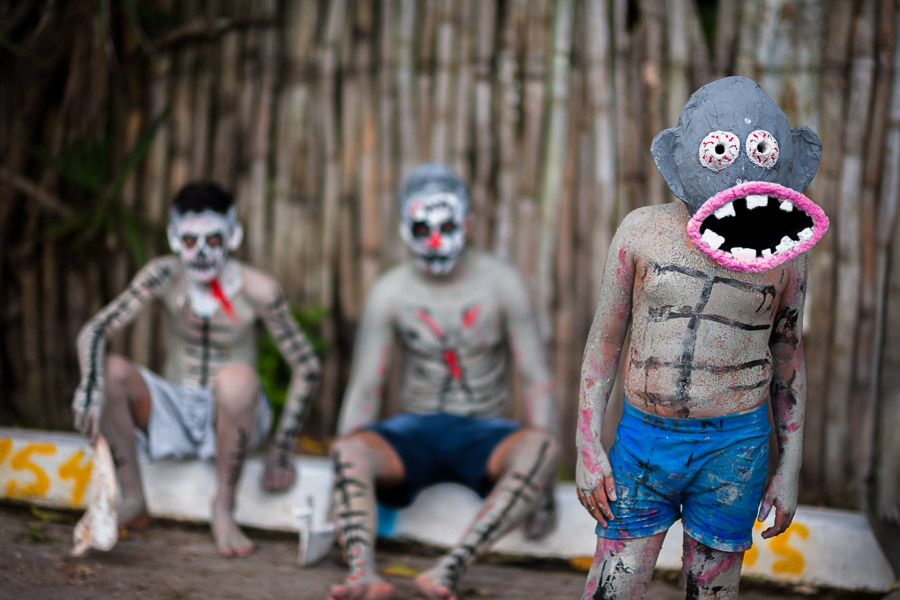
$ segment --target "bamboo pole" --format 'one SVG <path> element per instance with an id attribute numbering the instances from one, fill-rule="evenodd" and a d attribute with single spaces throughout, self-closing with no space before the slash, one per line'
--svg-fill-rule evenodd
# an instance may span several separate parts
<path id="1" fill-rule="evenodd" d="M 734 74 L 747 76 L 753 79 L 758 79 L 756 72 L 757 64 L 758 28 L 746 25 L 760 22 L 763 11 L 763 0 L 746 0 L 740 4 L 740 26 L 738 30 Z"/>
<path id="2" fill-rule="evenodd" d="M 496 217 L 493 245 L 495 253 L 503 257 L 511 256 L 512 234 L 515 228 L 513 224 L 519 161 L 519 154 L 517 150 L 516 123 L 519 117 L 520 94 L 516 88 L 518 77 L 518 66 L 517 56 L 526 7 L 525 0 L 513 0 L 508 6 L 506 17 L 502 25 L 500 45 L 497 57 L 496 93 L 493 98 L 496 103 L 494 117 L 497 131 L 498 159 Z M 478 207 L 478 221 L 490 223 L 494 214 L 489 205 L 485 203 Z M 475 231 L 478 245 L 489 244 L 490 233 L 485 226 Z M 523 198 L 518 205 L 525 209 L 529 202 Z M 518 234 L 527 235 L 525 231 L 519 230 Z"/>
<path id="3" fill-rule="evenodd" d="M 411 36 L 411 46 L 414 50 L 412 72 L 415 80 L 416 92 L 415 106 L 417 111 L 415 125 L 417 156 L 416 162 L 438 159 L 429 153 L 432 149 L 432 122 L 434 117 L 433 96 L 433 82 L 435 67 L 435 57 L 436 31 L 440 18 L 440 13 L 452 9 L 455 2 L 442 2 L 438 0 L 417 0 L 415 16 L 416 26 Z"/>
<path id="4" fill-rule="evenodd" d="M 213 138 L 211 174 L 213 179 L 228 190 L 235 191 L 239 152 L 236 150 L 242 146 L 238 108 L 240 100 L 239 85 L 239 72 L 241 36 L 235 29 L 222 35 L 218 48 L 218 67 L 215 106 L 216 123 L 213 129 Z M 236 17 L 240 14 L 239 7 L 241 0 L 224 0 L 227 4 L 226 11 Z"/>
<path id="5" fill-rule="evenodd" d="M 545 327 L 549 327 L 553 298 L 554 271 L 552 258 L 556 245 L 556 238 L 560 208 L 558 203 L 562 188 L 562 170 L 565 160 L 569 111 L 570 79 L 570 56 L 572 48 L 572 33 L 574 22 L 574 0 L 561 0 L 556 4 L 553 25 L 553 42 L 551 58 L 547 133 L 539 199 L 540 213 L 540 225 L 536 266 L 538 315 L 544 319 Z"/>
<path id="6" fill-rule="evenodd" d="M 617 182 L 617 223 L 633 208 L 637 205 L 636 180 L 640 160 L 638 148 L 641 131 L 636 125 L 634 105 L 638 103 L 638 98 L 631 93 L 630 85 L 632 81 L 629 71 L 632 45 L 632 36 L 628 26 L 628 0 L 613 0 L 613 70 L 617 157 L 621 159 L 617 163 Z"/>
<path id="7" fill-rule="evenodd" d="M 716 35 L 714 45 L 714 70 L 717 80 L 731 73 L 732 61 L 735 54 L 738 28 L 743 3 L 738 3 L 731 0 L 720 0 L 717 4 L 717 14 Z"/>
<path id="8" fill-rule="evenodd" d="M 450 146 L 452 127 L 451 117 L 452 113 L 452 96 L 454 73 L 457 66 L 458 49 L 455 42 L 458 36 L 456 23 L 460 6 L 458 3 L 442 2 L 436 11 L 437 29 L 436 41 L 437 47 L 435 69 L 435 83 L 430 102 L 430 110 L 422 110 L 423 114 L 429 113 L 431 123 L 425 122 L 419 129 L 423 133 L 431 129 L 430 152 L 430 159 L 445 164 L 449 163 L 453 153 Z M 424 95 L 420 91 L 420 99 Z"/>
<path id="9" fill-rule="evenodd" d="M 646 127 L 641 141 L 648 148 L 656 133 L 668 127 L 672 120 L 666 113 L 663 97 L 664 79 L 674 67 L 671 62 L 664 67 L 663 61 L 664 49 L 667 39 L 667 33 L 671 35 L 667 22 L 667 15 L 671 13 L 672 7 L 656 0 L 641 0 L 640 5 L 646 31 L 646 53 L 644 57 L 642 71 L 645 93 L 645 111 Z M 652 172 L 646 186 L 648 204 L 661 204 L 669 198 L 668 190 L 661 176 Z"/>
<path id="10" fill-rule="evenodd" d="M 898 478 L 895 459 L 891 460 L 890 453 L 896 456 L 900 451 L 897 447 L 897 407 L 900 403 L 896 391 L 900 386 L 900 346 L 897 342 L 892 325 L 898 322 L 897 310 L 900 300 L 900 243 L 895 242 L 900 198 L 900 111 L 900 45 L 894 41 L 890 100 L 887 114 L 882 159 L 883 178 L 880 184 L 875 235 L 875 301 L 873 334 L 871 341 L 872 360 L 869 371 L 871 400 L 876 422 L 870 425 L 874 433 L 868 446 L 869 457 L 866 461 L 874 487 L 866 508 L 873 507 L 879 515 L 885 515 L 897 504 Z M 894 32 L 900 31 L 900 3 L 894 0 Z M 891 247 L 894 257 L 891 264 Z"/>
<path id="11" fill-rule="evenodd" d="M 377 141 L 378 131 L 377 108 L 372 101 L 362 101 L 360 108 L 360 148 L 358 162 L 359 220 L 357 227 L 359 234 L 360 263 L 359 267 L 361 279 L 358 294 L 362 300 L 380 271 L 380 238 L 384 232 L 390 233 L 389 223 L 382 222 L 379 207 Z M 375 4 L 373 0 L 361 0 L 356 28 L 359 37 L 355 50 L 355 66 L 359 83 L 359 93 L 362 99 L 374 98 L 377 86 L 375 59 Z"/>
<path id="12" fill-rule="evenodd" d="M 594 283 L 590 293 L 591 301 L 586 309 L 592 312 L 600 290 L 600 286 L 608 248 L 611 242 L 615 204 L 616 176 L 616 129 L 614 120 L 615 110 L 611 80 L 611 34 L 606 0 L 588 0 L 586 18 L 588 25 L 587 48 L 588 92 L 591 122 L 593 179 L 592 191 L 596 204 L 596 219 L 591 219 L 593 236 L 590 246 L 591 266 L 589 280 Z"/>
<path id="13" fill-rule="evenodd" d="M 834 272 L 836 257 L 835 232 L 821 239 L 811 254 L 809 281 L 809 323 L 817 325 L 808 331 L 805 346 L 807 350 L 807 418 L 806 431 L 810 433 L 804 445 L 804 488 L 819 496 L 823 493 L 825 465 L 825 423 L 827 384 L 833 328 L 834 291 L 835 287 Z M 823 137 L 823 153 L 818 173 L 812 187 L 817 202 L 828 215 L 836 216 L 837 204 L 835 191 L 838 187 L 839 169 L 845 119 L 844 112 L 846 83 L 843 78 L 842 69 L 847 57 L 854 17 L 852 3 L 843 2 L 835 4 L 827 16 L 823 53 L 823 73 L 821 79 L 821 122 L 830 126 L 821 132 Z"/>
<path id="14" fill-rule="evenodd" d="M 473 236 L 480 247 L 486 247 L 490 235 L 489 218 L 487 208 L 489 204 L 489 189 L 494 163 L 494 149 L 497 139 L 492 108 L 499 101 L 493 91 L 493 77 L 491 65 L 495 50 L 495 34 L 497 19 L 497 5 L 492 2 L 479 2 L 477 12 L 477 40 L 475 78 L 475 99 L 474 114 L 476 135 L 474 143 L 475 155 L 475 164 L 471 190 L 471 210 L 478 217 L 473 224 L 474 229 Z"/>
<path id="15" fill-rule="evenodd" d="M 211 44 L 205 44 L 199 48 L 198 54 L 193 113 L 195 117 L 193 123 L 191 169 L 190 177 L 194 180 L 204 180 L 208 178 L 210 170 L 210 152 L 212 111 L 216 48 Z M 203 16 L 207 22 L 213 22 L 221 12 L 221 0 L 207 0 Z"/>
<path id="16" fill-rule="evenodd" d="M 695 0 L 690 0 L 688 4 L 689 11 L 688 20 L 690 43 L 690 55 L 689 66 L 691 73 L 689 91 L 694 90 L 713 80 L 713 67 L 709 52 L 709 48 L 701 26 L 700 15 Z"/>
<path id="17" fill-rule="evenodd" d="M 398 0 L 395 65 L 395 70 L 399 134 L 400 177 L 404 178 L 420 160 L 418 145 L 417 117 L 418 111 L 414 86 L 416 74 L 416 65 L 413 51 L 414 46 L 417 4 L 412 0 Z"/>
<path id="18" fill-rule="evenodd" d="M 689 74 L 690 38 L 688 22 L 690 15 L 689 3 L 694 0 L 666 0 L 666 24 L 668 60 L 666 66 L 666 80 L 667 90 L 666 115 L 668 123 L 676 123 L 680 114 L 681 110 L 689 95 Z"/>
<path id="19" fill-rule="evenodd" d="M 847 450 L 849 439 L 849 407 L 847 401 L 851 396 L 853 377 L 853 359 L 859 303 L 859 288 L 861 281 L 859 191 L 862 186 L 863 157 L 867 127 L 867 115 L 872 93 L 874 73 L 874 45 L 877 0 L 865 0 L 855 24 L 848 103 L 845 119 L 849 125 L 845 132 L 836 218 L 838 259 L 836 267 L 836 310 L 834 316 L 834 338 L 831 356 L 826 401 L 825 480 L 829 498 L 839 505 L 849 504 L 853 495 L 852 481 L 848 481 L 847 473 L 852 467 Z"/>
<path id="20" fill-rule="evenodd" d="M 850 438 L 856 441 L 852 447 L 851 459 L 854 490 L 860 495 L 860 506 L 867 506 L 867 479 L 871 474 L 873 445 L 863 441 L 875 439 L 875 424 L 877 417 L 877 387 L 871 387 L 873 364 L 879 359 L 870 342 L 875 336 L 876 288 L 876 243 L 866 243 L 876 239 L 878 211 L 877 203 L 880 184 L 885 174 L 882 170 L 884 163 L 880 158 L 885 148 L 885 137 L 892 83 L 891 78 L 892 56 L 895 44 L 894 0 L 878 0 L 877 14 L 874 25 L 877 29 L 873 100 L 869 108 L 870 117 L 864 152 L 865 157 L 860 200 L 860 230 L 861 282 L 859 289 L 859 307 L 857 337 L 854 349 L 854 380 L 851 386 L 851 393 L 846 402 L 855 409 L 850 411 Z"/>
<path id="21" fill-rule="evenodd" d="M 402 256 L 401 240 L 398 235 L 393 235 L 392 229 L 398 220 L 398 209 L 396 199 L 396 189 L 399 184 L 398 164 L 399 145 L 397 143 L 398 120 L 394 114 L 397 110 L 396 93 L 396 81 L 394 75 L 396 49 L 394 45 L 395 38 L 394 29 L 396 14 L 394 0 L 383 0 L 380 5 L 379 28 L 378 100 L 378 130 L 377 134 L 378 152 L 378 180 L 379 214 L 386 233 L 381 236 L 381 264 L 391 264 Z"/>
<path id="22" fill-rule="evenodd" d="M 336 338 L 336 306 L 334 293 L 336 281 L 338 238 L 340 226 L 340 190 L 341 158 L 335 95 L 337 88 L 337 70 L 340 59 L 342 33 L 345 29 L 347 4 L 342 0 L 333 0 L 328 7 L 323 43 L 320 49 L 319 63 L 321 76 L 319 92 L 320 106 L 323 110 L 321 122 L 324 157 L 324 177 L 322 185 L 322 211 L 319 303 L 329 311 L 329 315 L 322 324 L 322 335 L 331 340 Z M 331 344 L 328 349 L 324 363 L 321 396 L 322 420 L 325 431 L 333 430 L 336 420 L 338 401 L 339 354 L 337 345 Z"/>
<path id="23" fill-rule="evenodd" d="M 300 179 L 299 175 L 302 166 L 301 145 L 305 129 L 308 125 L 307 108 L 311 96 L 310 83 L 313 62 L 311 57 L 317 20 L 318 3 L 301 0 L 290 0 L 286 7 L 286 23 L 282 55 L 285 75 L 278 91 L 278 110 L 275 147 L 273 212 L 273 252 L 272 263 L 274 272 L 286 290 L 287 297 L 294 302 L 298 301 L 302 288 L 300 279 L 294 271 L 296 267 L 297 249 L 303 243 L 296 234 L 303 226 L 297 219 Z"/>
<path id="24" fill-rule="evenodd" d="M 475 0 L 462 0 L 459 15 L 460 28 L 459 59 L 458 64 L 456 93 L 452 109 L 454 112 L 450 162 L 456 173 L 471 187 L 472 179 L 472 170 L 470 156 L 472 150 L 472 122 L 473 90 L 475 66 L 475 35 L 478 29 L 477 18 L 477 4 Z"/>
<path id="25" fill-rule="evenodd" d="M 260 265 L 270 264 L 271 231 L 269 197 L 269 163 L 271 147 L 275 89 L 278 73 L 277 51 L 278 45 L 277 33 L 273 27 L 258 31 L 258 69 L 255 81 L 257 99 L 252 123 L 248 123 L 250 147 L 249 178 L 243 199 L 247 203 L 246 224 L 248 257 L 253 264 Z M 255 17 L 263 19 L 274 19 L 277 13 L 277 0 L 260 0 L 253 3 L 254 9 L 261 11 Z"/>
<path id="26" fill-rule="evenodd" d="M 552 49 L 553 18 L 552 3 L 541 0 L 530 2 L 526 21 L 524 64 L 522 70 L 521 93 L 518 86 L 510 92 L 521 104 L 515 113 L 516 121 L 510 125 L 514 134 L 521 130 L 522 135 L 516 138 L 515 146 L 506 149 L 509 158 L 500 162 L 509 162 L 515 167 L 507 170 L 509 178 L 501 176 L 500 183 L 501 188 L 500 199 L 504 200 L 508 194 L 502 191 L 506 181 L 516 182 L 518 189 L 510 192 L 510 199 L 515 205 L 498 211 L 498 223 L 503 213 L 509 213 L 511 221 L 509 228 L 515 231 L 512 249 L 515 262 L 527 274 L 530 281 L 535 285 L 537 253 L 534 244 L 539 235 L 540 221 L 539 195 L 543 162 L 545 158 L 547 114 L 549 107 L 547 86 Z"/>
<path id="27" fill-rule="evenodd" d="M 191 180 L 192 167 L 191 163 L 194 126 L 196 119 L 193 103 L 198 72 L 197 66 L 198 50 L 196 44 L 188 44 L 178 49 L 172 97 L 171 120 L 173 128 L 172 149 L 169 159 L 169 176 L 167 200 Z M 181 2 L 180 9 L 183 18 L 192 19 L 198 12 L 197 1 Z"/>

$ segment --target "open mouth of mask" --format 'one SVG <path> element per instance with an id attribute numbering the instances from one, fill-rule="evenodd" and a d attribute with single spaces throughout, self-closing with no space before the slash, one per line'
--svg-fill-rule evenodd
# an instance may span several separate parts
<path id="1" fill-rule="evenodd" d="M 828 220 L 821 208 L 803 194 L 775 183 L 753 181 L 724 190 L 706 201 L 688 222 L 688 235 L 701 249 L 717 262 L 731 269 L 748 272 L 761 272 L 772 268 L 810 249 L 827 232 Z"/>

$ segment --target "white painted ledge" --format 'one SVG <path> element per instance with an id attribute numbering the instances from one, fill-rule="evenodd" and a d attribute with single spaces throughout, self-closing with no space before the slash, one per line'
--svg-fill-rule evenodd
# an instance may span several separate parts
<path id="1" fill-rule="evenodd" d="M 798 583 L 854 590 L 886 591 L 896 579 L 864 516 L 860 513 L 800 506 L 790 530 L 772 540 L 761 540 L 762 524 L 754 530 L 754 546 L 745 556 L 743 573 L 782 583 Z M 91 451 L 83 437 L 73 434 L 0 428 L 0 498 L 23 500 L 45 506 L 73 508 L 85 506 Z M 272 530 L 296 531 L 298 527 L 296 512 L 312 498 L 314 509 L 313 523 L 324 523 L 330 494 L 331 477 L 330 462 L 324 458 L 308 457 L 295 459 L 301 478 L 291 491 L 281 494 L 268 494 L 260 488 L 263 466 L 260 456 L 248 459 L 238 491 L 236 518 L 243 525 Z M 453 546 L 475 515 L 481 501 L 472 491 L 454 484 L 442 484 L 423 491 L 412 506 L 400 511 L 380 510 L 379 534 L 389 538 L 414 540 L 442 546 Z M 194 460 L 143 462 L 142 472 L 150 512 L 152 516 L 191 521 L 207 521 L 216 487 L 213 463 Z M 555 532 L 539 542 L 526 541 L 519 530 L 511 532 L 495 548 L 505 554 L 560 558 L 591 557 L 595 547 L 594 522 L 577 501 L 572 483 L 557 486 L 559 522 Z M 677 522 L 669 531 L 657 565 L 662 569 L 681 569 L 682 526 Z"/>

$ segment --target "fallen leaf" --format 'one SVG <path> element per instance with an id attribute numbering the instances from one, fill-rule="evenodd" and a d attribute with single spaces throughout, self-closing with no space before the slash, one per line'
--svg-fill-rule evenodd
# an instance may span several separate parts
<path id="1" fill-rule="evenodd" d="M 588 572 L 592 566 L 593 560 L 593 556 L 580 556 L 572 557 L 569 561 L 569 566 L 577 571 L 584 572 Z"/>
<path id="2" fill-rule="evenodd" d="M 420 572 L 418 569 L 402 563 L 392 563 L 382 569 L 381 573 L 385 575 L 412 578 L 416 577 Z"/>

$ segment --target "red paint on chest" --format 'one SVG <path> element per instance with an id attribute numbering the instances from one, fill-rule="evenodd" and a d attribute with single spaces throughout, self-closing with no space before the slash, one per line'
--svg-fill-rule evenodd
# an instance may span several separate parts
<path id="1" fill-rule="evenodd" d="M 238 320 L 237 316 L 230 301 L 224 292 L 218 280 L 219 279 L 213 279 L 210 283 L 210 288 L 211 294 L 220 304 L 225 314 L 233 320 L 236 321 Z"/>
<path id="2" fill-rule="evenodd" d="M 435 322 L 432 316 L 423 310 L 419 310 L 414 314 L 430 328 L 434 334 L 441 338 L 444 336 L 444 332 L 442 328 Z"/>
<path id="3" fill-rule="evenodd" d="M 479 305 L 475 305 L 466 311 L 463 316 L 463 326 L 468 329 L 473 324 L 477 317 L 479 309 Z"/>
<path id="4" fill-rule="evenodd" d="M 462 369 L 459 363 L 457 354 L 452 349 L 444 349 L 444 359 L 449 368 L 451 377 L 454 379 L 459 379 L 462 374 Z"/>

